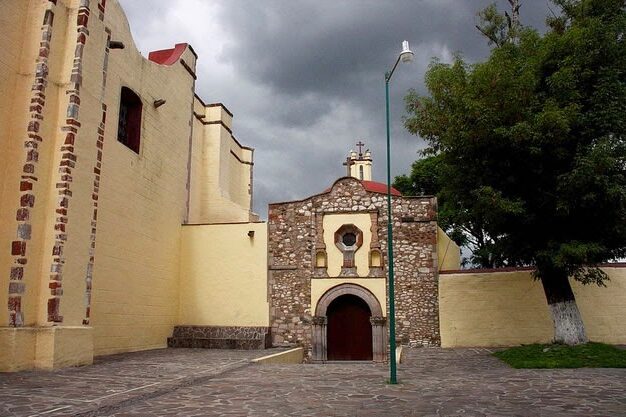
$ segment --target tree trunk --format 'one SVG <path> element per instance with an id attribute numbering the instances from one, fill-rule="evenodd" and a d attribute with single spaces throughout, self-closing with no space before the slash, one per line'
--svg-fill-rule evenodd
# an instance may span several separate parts
<path id="1" fill-rule="evenodd" d="M 548 305 L 552 317 L 554 328 L 554 342 L 570 345 L 574 345 L 588 342 L 583 323 L 570 283 L 567 277 L 562 275 L 542 278 L 542 282 Z"/>

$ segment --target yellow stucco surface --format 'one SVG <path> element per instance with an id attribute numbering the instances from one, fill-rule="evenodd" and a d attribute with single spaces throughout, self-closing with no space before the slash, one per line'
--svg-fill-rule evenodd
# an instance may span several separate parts
<path id="1" fill-rule="evenodd" d="M 446 233 L 439 227 L 437 227 L 437 244 L 438 266 L 439 271 L 454 270 L 460 269 L 460 249 L 458 245 L 448 237 Z"/>
<path id="2" fill-rule="evenodd" d="M 269 306 L 267 298 L 267 223 L 244 223 L 237 224 L 194 225 L 184 226 L 182 234 L 180 282 L 180 306 L 178 324 L 185 325 L 241 326 L 269 326 Z M 254 232 L 253 238 L 248 235 L 250 231 Z"/>
<path id="3" fill-rule="evenodd" d="M 70 327 L 51 327 L 40 329 L 37 336 L 35 366 L 40 369 L 54 369 L 69 366 L 87 365 L 93 363 L 93 335 L 91 327 L 77 326 Z"/>
<path id="4" fill-rule="evenodd" d="M 13 362 L 25 367 L 48 367 L 47 363 L 81 364 L 95 355 L 164 347 L 179 317 L 179 286 L 182 225 L 192 217 L 205 222 L 250 221 L 253 150 L 239 144 L 232 135 L 232 115 L 222 106 L 205 105 L 194 93 L 196 55 L 190 47 L 184 45 L 179 62 L 164 66 L 144 58 L 136 48 L 125 14 L 117 0 L 108 0 L 102 17 L 93 1 L 83 44 L 77 47 L 78 10 L 86 4 L 79 0 L 60 0 L 56 2 L 38 1 L 0 1 L 0 96 L 0 189 L 0 248 L 0 285 L 18 297 L 24 320 L 19 331 L 8 330 L 0 333 L 0 367 Z M 137 153 L 117 141 L 122 86 L 132 89 L 142 102 L 140 144 Z M 16 210 L 22 206 L 20 182 L 27 151 L 24 144 L 29 123 L 37 120 L 38 145 L 31 191 L 35 204 L 28 211 L 27 219 L 16 220 Z M 40 114 L 33 115 L 31 99 L 37 90 L 33 86 L 44 68 L 45 97 Z M 18 225 L 26 222 L 31 236 L 19 239 L 26 244 L 26 255 L 11 253 Z M 10 272 L 19 256 L 24 273 L 9 283 Z M 56 325 L 53 329 L 48 304 L 60 299 Z M 61 188 L 67 197 L 62 220 L 58 218 Z M 125 48 L 106 48 L 108 34 Z M 72 159 L 70 171 L 60 169 L 70 151 Z M 51 287 L 51 273 L 60 274 L 54 285 L 62 285 L 62 292 Z M 49 52 L 39 54 L 43 39 L 50 42 Z M 8 313 L 0 314 L 0 327 L 9 325 Z M 74 128 L 75 137 L 68 148 L 66 133 Z M 74 92 L 67 89 L 78 79 L 81 87 Z M 73 80 L 73 65 L 79 65 L 80 75 Z M 50 23 L 54 14 L 53 26 L 42 25 L 45 15 Z M 155 100 L 165 100 L 164 106 L 154 106 Z M 99 133 L 104 135 L 103 143 L 96 143 Z M 80 103 L 72 108 L 70 99 Z M 67 127 L 69 117 L 75 127 Z M 91 304 L 87 299 L 91 286 Z M 105 121 L 104 132 L 98 130 Z"/>
<path id="5" fill-rule="evenodd" d="M 252 362 L 261 365 L 291 364 L 299 364 L 303 362 L 304 354 L 304 349 L 301 347 L 297 347 L 286 351 L 273 354 L 261 357 L 262 358 L 253 359 Z"/>
<path id="6" fill-rule="evenodd" d="M 586 331 L 590 340 L 614 344 L 626 344 L 626 267 L 602 268 L 608 275 L 610 280 L 606 282 L 606 288 L 593 285 L 584 286 L 576 281 L 572 284 L 577 302 L 586 327 Z"/>
<path id="7" fill-rule="evenodd" d="M 91 327 L 31 327 L 18 328 L 0 328 L 0 372 L 11 372 L 29 369 L 35 367 L 41 369 L 56 369 L 66 366 L 87 365 L 93 363 L 93 336 Z"/>
<path id="8" fill-rule="evenodd" d="M 232 133 L 232 116 L 220 105 L 206 105 L 196 98 L 194 104 L 194 113 L 200 117 L 193 117 L 193 139 L 190 208 L 189 223 L 194 224 L 226 222 L 246 222 L 252 220 L 250 212 L 251 208 L 252 192 L 253 150 L 238 143 Z"/>
<path id="9" fill-rule="evenodd" d="M 376 298 L 380 304 L 384 316 L 386 316 L 386 278 L 315 278 L 311 280 L 311 299 L 312 313 L 315 314 L 315 310 L 320 299 L 328 290 L 339 285 L 348 283 L 358 285 L 363 287 L 370 291 Z"/>
<path id="10" fill-rule="evenodd" d="M 326 247 L 328 264 L 327 272 L 330 277 L 335 277 L 339 276 L 343 262 L 343 254 L 336 245 L 334 240 L 335 232 L 343 225 L 352 224 L 359 228 L 363 234 L 363 245 L 355 252 L 355 262 L 357 273 L 360 277 L 366 277 L 369 273 L 369 253 L 371 242 L 371 219 L 369 213 L 356 213 L 352 214 L 325 214 L 323 218 L 324 242 Z"/>
<path id="11" fill-rule="evenodd" d="M 34 327 L 18 328 L 0 327 L 0 372 L 11 372 L 33 368 L 35 360 L 37 335 Z"/>
<path id="12" fill-rule="evenodd" d="M 440 327 L 442 347 L 479 346 L 501 346 L 549 342 L 553 336 L 553 327 L 541 283 L 532 279 L 530 271 L 441 274 L 439 278 Z M 609 343 L 626 343 L 626 268 L 604 268 L 610 278 L 605 289 L 592 286 L 584 286 L 576 282 L 572 284 L 588 337 L 593 341 Z"/>
<path id="13" fill-rule="evenodd" d="M 109 55 L 107 81 L 104 99 L 108 106 L 99 201 L 97 240 L 93 278 L 92 313 L 91 323 L 94 328 L 95 355 L 163 347 L 177 320 L 178 310 L 178 280 L 181 225 L 187 214 L 187 172 L 191 114 L 180 109 L 189 109 L 193 102 L 193 78 L 182 65 L 163 66 L 148 61 L 136 49 L 123 11 L 117 2 L 107 2 L 106 21 L 116 38 L 127 46 L 122 50 L 111 50 Z M 130 87 L 143 101 L 140 151 L 136 153 L 116 140 L 121 86 Z M 94 101 L 101 93 L 101 76 L 93 76 L 84 81 Z M 195 59 L 187 48 L 182 57 L 191 67 L 195 68 Z M 83 114 L 87 123 L 99 120 L 100 114 Z M 158 108 L 151 105 L 155 99 L 166 99 L 166 104 Z M 89 215 L 87 211 L 84 228 L 89 230 Z M 93 58 L 88 62 L 99 63 L 101 59 Z"/>

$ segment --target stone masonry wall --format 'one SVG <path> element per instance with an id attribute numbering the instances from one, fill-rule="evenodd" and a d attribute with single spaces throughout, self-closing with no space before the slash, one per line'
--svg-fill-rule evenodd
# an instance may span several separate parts
<path id="1" fill-rule="evenodd" d="M 315 307 L 310 305 L 315 254 L 324 240 L 318 237 L 323 233 L 321 217 L 325 214 L 336 213 L 376 213 L 377 224 L 373 224 L 383 255 L 383 271 L 387 276 L 387 222 L 386 195 L 367 191 L 357 179 L 346 177 L 338 180 L 328 192 L 299 201 L 271 204 L 269 210 L 268 266 L 269 270 L 268 287 L 273 344 L 277 346 L 298 344 L 304 346 L 309 358 L 311 354 L 311 323 Z M 440 345 L 438 314 L 438 290 L 436 265 L 436 200 L 430 197 L 409 198 L 403 197 L 393 197 L 394 229 L 394 256 L 396 292 L 396 337 L 404 344 L 413 346 L 422 345 Z"/>

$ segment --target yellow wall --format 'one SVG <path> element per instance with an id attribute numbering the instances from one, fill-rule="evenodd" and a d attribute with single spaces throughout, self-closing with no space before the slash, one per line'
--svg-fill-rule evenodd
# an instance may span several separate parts
<path id="1" fill-rule="evenodd" d="M 222 105 L 206 105 L 196 98 L 194 104 L 194 111 L 198 117 L 194 117 L 191 185 L 190 214 L 188 222 L 192 224 L 237 222 L 246 222 L 251 220 L 253 150 L 239 144 L 228 129 L 232 129 L 232 117 Z"/>
<path id="2" fill-rule="evenodd" d="M 446 233 L 439 227 L 437 229 L 437 246 L 438 264 L 438 268 L 440 271 L 451 270 L 456 270 L 460 269 L 460 249 L 458 245 L 448 237 Z"/>
<path id="3" fill-rule="evenodd" d="M 163 347 L 177 321 L 178 309 L 178 280 L 181 225 L 186 217 L 187 185 L 187 172 L 191 115 L 190 111 L 193 100 L 193 78 L 179 62 L 169 66 L 158 65 L 143 58 L 134 45 L 126 19 L 117 1 L 107 2 L 105 24 L 111 28 L 115 40 L 125 42 L 125 49 L 110 50 L 107 83 L 104 100 L 108 105 L 102 175 L 100 187 L 97 239 L 93 284 L 92 319 L 96 355 Z M 116 140 L 121 86 L 128 86 L 140 96 L 143 102 L 142 129 L 142 142 L 138 155 Z M 101 73 L 93 72 L 93 77 L 85 80 L 89 93 L 96 99 L 100 93 L 99 85 L 90 83 L 101 80 Z M 187 49 L 182 57 L 191 67 L 195 67 L 195 58 Z M 152 104 L 155 99 L 166 99 L 166 104 L 156 109 Z"/>
<path id="4" fill-rule="evenodd" d="M 441 339 L 443 347 L 476 346 L 500 346 L 535 343 L 547 343 L 553 338 L 552 323 L 543 291 L 541 283 L 532 279 L 530 271 L 500 272 L 443 274 L 439 275 L 439 296 Z M 588 337 L 593 341 L 626 344 L 626 268 L 604 268 L 610 278 L 605 289 L 594 286 L 584 286 L 576 282 L 571 282 L 584 321 Z"/>
<path id="5" fill-rule="evenodd" d="M 29 80 L 32 84 L 35 66 L 35 57 L 32 53 L 33 45 L 40 41 L 40 31 L 35 22 L 43 18 L 44 7 L 33 7 L 31 16 L 27 16 L 29 2 L 9 1 L 1 1 L 0 6 L 0 25 L 2 32 L 0 39 L 0 108 L 0 179 L 0 249 L 0 267 L 0 285 L 2 297 L 2 305 L 6 304 L 7 289 L 9 285 L 9 273 L 12 260 L 8 249 L 16 233 L 15 212 L 19 205 L 20 191 L 19 193 L 20 171 L 14 167 L 23 165 L 23 139 L 29 119 L 26 111 L 29 105 L 30 91 Z M 8 313 L 3 306 L 0 316 L 0 326 L 6 326 L 8 322 Z M 29 58 L 27 63 L 20 59 L 22 51 Z M 28 318 L 33 315 L 29 311 Z M 3 338 L 0 334 L 0 344 Z M 19 113 L 16 109 L 24 110 Z M 6 343 L 12 343 L 7 339 Z"/>
<path id="6" fill-rule="evenodd" d="M 181 225 L 204 209 L 205 221 L 249 221 L 253 150 L 239 145 L 226 128 L 232 128 L 232 115 L 222 106 L 207 106 L 194 96 L 195 53 L 186 47 L 180 61 L 169 66 L 156 64 L 141 56 L 134 43 L 123 11 L 117 0 L 107 0 L 103 21 L 96 1 L 92 1 L 81 61 L 74 59 L 77 48 L 77 17 L 82 0 L 36 1 L 0 1 L 0 96 L 0 189 L 0 248 L 0 288 L 5 288 L 5 304 L 10 272 L 18 256 L 10 255 L 11 242 L 16 239 L 16 211 L 20 206 L 20 177 L 26 154 L 24 143 L 32 111 L 30 107 L 38 61 L 44 60 L 48 70 L 44 109 L 39 120 L 41 140 L 33 190 L 36 206 L 29 211 L 30 238 L 23 238 L 27 243 L 23 282 L 27 289 L 21 296 L 24 328 L 0 331 L 0 368 L 12 363 L 19 367 L 48 367 L 87 363 L 94 355 L 163 347 L 178 319 Z M 130 87 L 142 100 L 141 145 L 137 154 L 116 140 L 121 86 Z M 51 273 L 62 273 L 59 318 L 54 328 L 48 320 L 48 301 L 53 296 L 49 287 Z M 69 111 L 73 66 L 80 64 L 79 112 Z M 57 221 L 60 189 L 70 190 L 67 217 Z M 68 147 L 64 128 L 69 117 L 78 120 L 75 142 Z M 205 209 L 190 205 L 189 196 L 205 184 L 215 185 L 197 201 Z M 107 108 L 100 168 L 96 138 L 103 119 L 103 108 Z M 59 168 L 68 151 L 74 160 L 69 180 Z M 107 31 L 126 47 L 106 52 Z M 47 34 L 51 34 L 49 55 L 38 56 L 41 41 Z M 47 9 L 55 13 L 51 30 L 42 24 Z M 88 276 L 92 276 L 91 306 L 87 302 Z M 0 327 L 9 325 L 6 308 L 0 316 Z M 56 228 L 59 221 L 65 222 L 65 236 Z M 63 254 L 52 251 L 63 240 Z M 158 108 L 152 104 L 160 98 L 167 102 Z M 227 127 L 205 122 L 222 121 Z M 88 324 L 86 318 L 87 306 L 91 308 Z M 192 109 L 205 119 L 194 117 Z M 11 287 L 18 291 L 15 281 Z"/>
<path id="7" fill-rule="evenodd" d="M 35 360 L 37 335 L 33 327 L 19 328 L 0 327 L 0 372 L 10 372 L 33 368 Z"/>
<path id="8" fill-rule="evenodd" d="M 36 348 L 35 367 L 41 369 L 46 369 L 50 370 L 68 366 L 90 365 L 93 360 L 93 341 L 92 328 L 83 326 L 66 326 L 64 327 L 51 327 L 38 329 L 37 335 Z"/>
<path id="9" fill-rule="evenodd" d="M 369 253 L 371 241 L 371 219 L 369 213 L 357 213 L 353 214 L 325 214 L 323 218 L 324 242 L 326 246 L 328 265 L 327 273 L 331 277 L 335 277 L 339 276 L 343 262 L 343 254 L 336 245 L 334 241 L 335 232 L 343 225 L 348 224 L 352 224 L 359 228 L 363 234 L 363 245 L 355 252 L 355 263 L 358 275 L 365 278 L 369 273 Z"/>
<path id="10" fill-rule="evenodd" d="M 591 340 L 614 344 L 626 344 L 626 267 L 602 268 L 609 276 L 611 280 L 606 283 L 607 288 L 598 287 L 594 285 L 584 286 L 577 282 L 573 283 L 574 293 L 586 327 L 587 335 Z"/>
<path id="11" fill-rule="evenodd" d="M 363 287 L 370 291 L 374 295 L 381 305 L 383 316 L 386 316 L 386 278 L 335 278 L 325 279 L 315 278 L 311 280 L 311 298 L 312 314 L 316 314 L 315 309 L 321 297 L 330 289 L 339 285 L 349 283 L 358 285 Z"/>
<path id="12" fill-rule="evenodd" d="M 267 298 L 267 223 L 244 223 L 237 224 L 194 225 L 184 226 L 182 235 L 180 281 L 180 306 L 178 324 L 185 325 L 245 326 L 269 326 L 269 306 Z M 248 231 L 254 231 L 254 237 L 248 237 Z"/>
<path id="13" fill-rule="evenodd" d="M 66 366 L 86 365 L 92 363 L 93 357 L 93 343 L 92 328 L 80 326 L 68 327 L 34 327 L 11 328 L 7 327 L 0 328 L 0 372 L 11 372 L 30 369 L 34 367 L 41 369 L 54 369 Z"/>
<path id="14" fill-rule="evenodd" d="M 76 162 L 72 172 L 63 261 L 63 292 L 60 303 L 61 326 L 68 331 L 83 324 L 86 312 L 86 280 L 92 239 L 93 193 L 98 192 L 98 213 L 90 324 L 96 328 L 86 336 L 74 340 L 76 346 L 80 343 L 84 352 L 100 354 L 165 346 L 177 317 L 180 230 L 187 211 L 187 172 L 191 115 L 189 111 L 193 101 L 193 78 L 180 63 L 170 66 L 157 65 L 143 58 L 134 45 L 125 15 L 116 0 L 107 1 L 104 21 L 99 20 L 96 2 L 92 2 L 89 31 L 83 51 L 78 132 L 73 146 Z M 59 0 L 55 6 L 52 2 L 8 1 L 0 3 L 0 18 L 4 19 L 0 52 L 0 91 L 14 98 L 8 114 L 4 99 L 0 105 L 1 143 L 2 189 L 0 224 L 1 247 L 8 248 L 16 233 L 15 211 L 19 206 L 19 177 L 24 158 L 23 142 L 29 119 L 29 106 L 45 8 L 54 10 L 45 106 L 39 134 L 44 139 L 38 148 L 37 181 L 33 190 L 37 201 L 31 213 L 32 235 L 27 247 L 28 262 L 25 272 L 26 293 L 21 297 L 26 326 L 49 326 L 47 310 L 51 267 L 57 255 L 51 255 L 57 233 L 54 228 L 57 219 L 59 167 L 65 135 L 60 128 L 66 124 L 70 79 L 77 39 L 76 26 L 79 0 Z M 141 97 L 143 104 L 141 147 L 138 155 L 116 140 L 121 86 L 128 86 Z M 107 109 L 101 176 L 96 192 L 94 187 L 98 129 L 102 118 L 102 103 Z M 103 72 L 107 38 L 106 27 L 112 31 L 114 40 L 124 42 L 125 49 L 110 49 L 105 86 Z M 6 279 L 12 260 L 4 249 L 0 254 L 0 286 L 7 288 Z M 57 350 L 59 341 L 38 338 L 37 345 Z M 195 58 L 189 49 L 182 56 L 189 66 L 195 67 Z M 168 102 L 157 110 L 151 103 L 160 97 Z M 52 334 L 53 339 L 66 334 L 57 327 Z M 7 313 L 0 314 L 0 325 L 7 325 Z"/>
<path id="15" fill-rule="evenodd" d="M 0 275 L 0 285 L 6 292 L 10 268 L 15 265 L 10 252 L 11 242 L 17 238 L 16 212 L 20 205 L 20 180 L 26 152 L 23 144 L 27 139 L 27 127 L 31 119 L 29 110 L 36 70 L 36 64 L 43 33 L 42 23 L 46 9 L 54 7 L 48 2 L 4 1 L 0 3 L 0 22 L 2 29 L 0 39 L 0 135 L 0 241 L 0 265 L 3 271 Z M 38 179 L 33 186 L 32 194 L 36 196 L 36 205 L 29 212 L 29 222 L 32 228 L 31 238 L 27 243 L 28 264 L 24 266 L 24 282 L 27 291 L 22 295 L 22 310 L 24 314 L 24 325 L 45 324 L 46 320 L 42 320 L 38 301 L 39 293 L 39 281 L 42 275 L 42 267 L 46 268 L 44 277 L 48 275 L 50 264 L 42 265 L 44 233 L 48 232 L 46 218 L 48 211 L 47 193 L 51 179 L 51 151 L 55 148 L 54 139 L 58 126 L 57 117 L 59 106 L 60 85 L 63 80 L 60 72 L 63 68 L 65 56 L 59 49 L 63 49 L 67 27 L 67 15 L 60 13 L 55 18 L 55 30 L 50 42 L 50 53 L 47 59 L 48 73 L 48 82 L 46 90 L 46 102 L 41 115 L 39 136 L 45 139 L 38 145 L 39 158 L 35 174 Z M 0 314 L 0 326 L 8 324 L 8 312 Z"/>

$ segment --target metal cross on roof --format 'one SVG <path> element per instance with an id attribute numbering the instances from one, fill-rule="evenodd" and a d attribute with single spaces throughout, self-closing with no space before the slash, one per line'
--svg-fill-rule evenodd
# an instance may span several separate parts
<path id="1" fill-rule="evenodd" d="M 355 145 L 359 148 L 359 156 L 363 155 L 362 154 L 362 148 L 365 144 L 360 141 Z"/>

